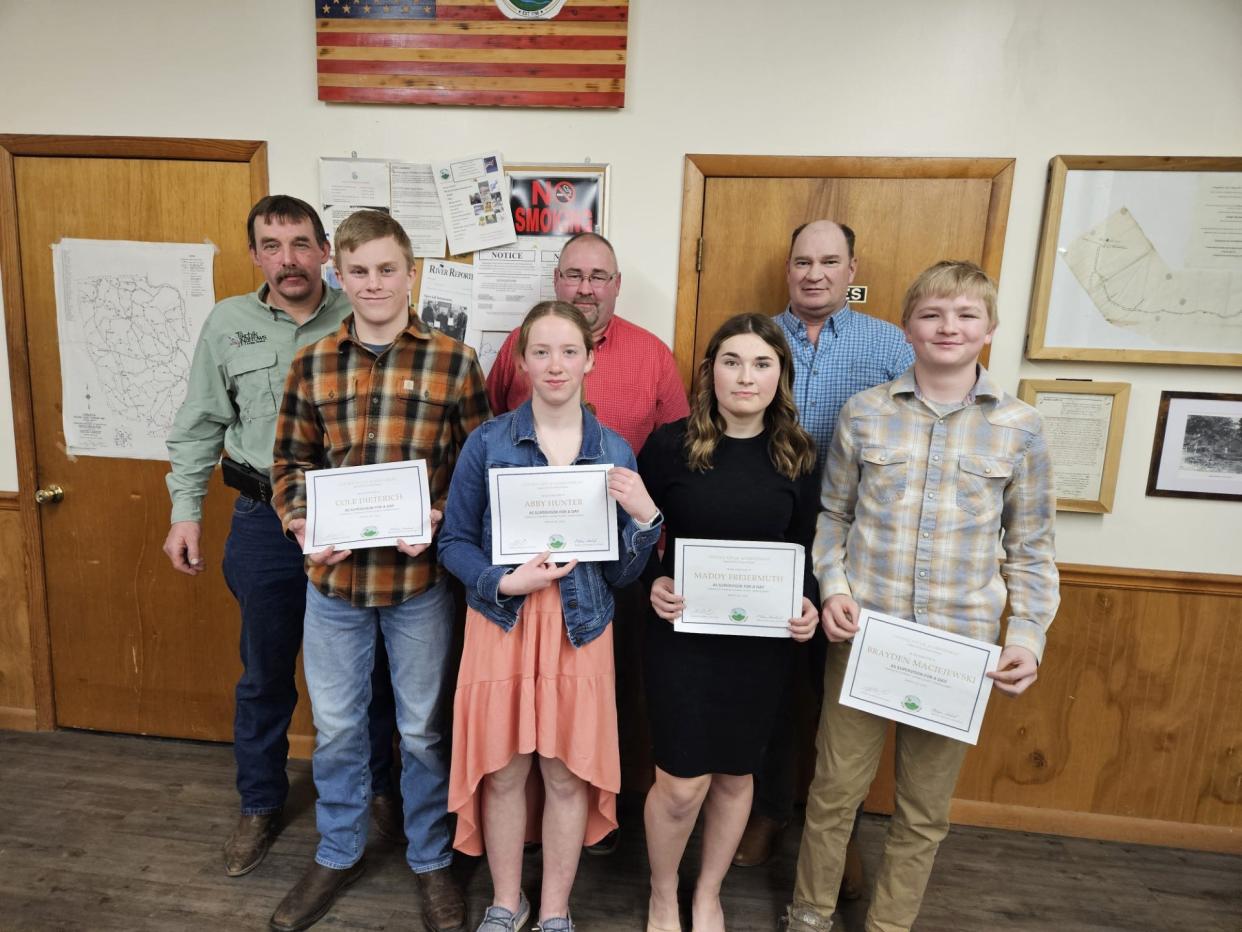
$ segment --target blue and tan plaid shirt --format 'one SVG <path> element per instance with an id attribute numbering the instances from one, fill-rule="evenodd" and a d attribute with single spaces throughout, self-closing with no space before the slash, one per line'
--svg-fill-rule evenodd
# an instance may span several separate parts
<path id="1" fill-rule="evenodd" d="M 848 593 L 862 606 L 995 644 L 1007 593 L 1011 609 L 1005 645 L 1024 646 L 1041 659 L 1047 633 L 1059 603 L 1059 579 L 1054 560 L 1055 495 L 1050 456 L 1036 410 L 998 389 L 981 366 L 972 395 L 957 406 L 930 405 L 918 396 L 913 369 L 893 381 L 855 395 L 843 407 L 825 467 L 813 559 L 822 598 Z"/>
<path id="2" fill-rule="evenodd" d="M 816 442 L 817 469 L 822 469 L 841 408 L 852 395 L 896 378 L 913 363 L 913 352 L 901 329 L 892 324 L 853 310 L 847 304 L 826 320 L 815 343 L 810 342 L 805 323 L 787 309 L 775 318 L 782 328 L 793 355 L 793 391 L 800 422 Z"/>

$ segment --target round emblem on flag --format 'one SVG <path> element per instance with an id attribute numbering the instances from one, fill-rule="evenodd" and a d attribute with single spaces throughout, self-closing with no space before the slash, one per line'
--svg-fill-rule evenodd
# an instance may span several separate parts
<path id="1" fill-rule="evenodd" d="M 507 17 L 513 19 L 553 19 L 560 11 L 566 0 L 496 0 L 497 8 Z"/>

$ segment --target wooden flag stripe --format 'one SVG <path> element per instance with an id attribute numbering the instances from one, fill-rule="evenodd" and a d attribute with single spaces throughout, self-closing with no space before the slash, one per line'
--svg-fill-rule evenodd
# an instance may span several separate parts
<path id="1" fill-rule="evenodd" d="M 480 90 L 549 91 L 602 93 L 620 93 L 624 91 L 624 81 L 615 79 L 594 79 L 509 77 L 372 75 L 347 74 L 343 75 L 320 75 L 319 87 L 356 87 L 409 88 L 440 88 L 452 90 Z"/>
<path id="2" fill-rule="evenodd" d="M 624 103 L 624 93 L 523 92 L 466 90 L 462 91 L 448 91 L 440 89 L 402 88 L 360 88 L 320 87 L 319 99 L 332 102 L 393 103 L 451 105 L 464 105 L 587 108 L 621 108 Z"/>
<path id="3" fill-rule="evenodd" d="M 625 64 L 625 51 L 602 50 L 543 49 L 533 53 L 529 50 L 481 49 L 477 48 L 453 49 L 351 48 L 319 48 L 319 61 L 352 61 L 431 62 L 443 61 L 466 62 L 487 62 L 591 64 Z"/>
<path id="4" fill-rule="evenodd" d="M 573 23 L 518 21 L 503 18 L 499 21 L 452 22 L 439 18 L 435 20 L 348 20 L 334 19 L 317 21 L 319 32 L 448 35 L 472 34 L 489 35 L 528 35 L 533 31 L 549 36 L 606 35 L 627 35 L 627 22 L 577 22 Z"/>
<path id="5" fill-rule="evenodd" d="M 598 64 L 531 62 L 528 55 L 523 54 L 520 61 L 508 62 L 486 61 L 398 61 L 320 60 L 317 64 L 318 74 L 458 75 L 491 76 L 625 78 L 625 64 Z"/>
<path id="6" fill-rule="evenodd" d="M 487 36 L 474 34 L 448 35 L 345 34 L 333 32 L 323 32 L 318 35 L 320 46 L 331 47 L 447 48 L 507 48 L 530 49 L 625 49 L 627 41 L 626 36 L 543 36 L 537 35 Z"/>

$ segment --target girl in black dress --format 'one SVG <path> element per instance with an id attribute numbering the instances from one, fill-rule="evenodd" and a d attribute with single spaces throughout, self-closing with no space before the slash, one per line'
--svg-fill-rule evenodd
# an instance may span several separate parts
<path id="1" fill-rule="evenodd" d="M 667 538 L 663 560 L 653 558 L 648 573 L 655 616 L 649 620 L 643 657 L 657 776 L 645 803 L 645 822 L 651 873 L 648 932 L 681 930 L 676 896 L 679 863 L 700 809 L 705 809 L 702 860 L 692 904 L 694 932 L 724 932 L 724 919 L 718 893 L 750 813 L 753 775 L 771 731 L 792 658 L 792 642 L 810 639 L 818 621 L 818 595 L 809 555 L 819 505 L 813 440 L 799 425 L 793 400 L 790 352 L 778 325 L 767 315 L 749 314 L 732 317 L 712 337 L 698 372 L 697 391 L 690 418 L 661 427 L 652 435 L 639 458 L 639 473 L 665 518 Z M 675 541 L 680 538 L 798 542 L 807 548 L 801 617 L 789 621 L 791 639 L 675 632 L 671 623 L 685 607 L 673 584 Z"/>

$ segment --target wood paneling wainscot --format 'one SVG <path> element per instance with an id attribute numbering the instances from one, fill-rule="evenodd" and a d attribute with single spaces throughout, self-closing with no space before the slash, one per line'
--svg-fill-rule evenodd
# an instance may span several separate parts
<path id="1" fill-rule="evenodd" d="M 969 754 L 957 788 L 953 818 L 962 823 L 1242 853 L 1242 576 L 1178 573 L 1066 564 L 1061 566 L 1062 605 L 1051 629 L 1039 679 L 1029 694 L 1015 701 L 994 692 L 978 747 Z"/>
<path id="2" fill-rule="evenodd" d="M 0 491 L 0 729 L 34 730 L 36 726 L 28 597 L 26 560 L 17 493 Z"/>

